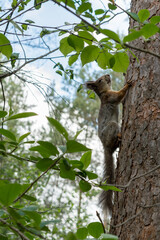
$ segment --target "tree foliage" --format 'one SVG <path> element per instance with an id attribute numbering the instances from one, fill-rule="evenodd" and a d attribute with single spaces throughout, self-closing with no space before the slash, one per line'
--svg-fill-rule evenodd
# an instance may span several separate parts
<path id="1" fill-rule="evenodd" d="M 41 201 L 41 195 L 47 182 L 47 176 L 57 174 L 68 183 L 77 184 L 80 193 L 88 193 L 95 188 L 109 190 L 120 191 L 118 188 L 99 183 L 97 174 L 89 169 L 91 158 L 91 149 L 77 139 L 79 135 L 80 131 L 73 133 L 72 129 L 69 131 L 61 122 L 60 116 L 56 117 L 47 117 L 48 122 L 53 129 L 52 132 L 59 136 L 58 142 L 44 139 L 29 140 L 30 132 L 22 132 L 16 129 L 20 126 L 19 119 L 24 119 L 30 117 L 36 117 L 36 113 L 29 111 L 22 107 L 15 111 L 11 107 L 12 100 L 9 95 L 7 97 L 4 87 L 6 79 L 11 76 L 18 79 L 26 84 L 31 83 L 36 86 L 44 94 L 44 90 L 40 83 L 33 80 L 30 76 L 25 73 L 25 67 L 33 62 L 47 58 L 52 61 L 52 67 L 58 75 L 66 77 L 71 81 L 76 75 L 73 64 L 81 62 L 82 67 L 87 64 L 93 62 L 103 70 L 126 73 L 130 61 L 128 53 L 134 55 L 132 49 L 152 55 L 159 59 L 160 57 L 157 53 L 144 49 L 138 48 L 132 45 L 132 41 L 142 38 L 146 41 L 152 41 L 154 35 L 160 33 L 159 24 L 160 20 L 159 16 L 150 16 L 150 12 L 146 9 L 142 9 L 137 13 L 131 12 L 122 8 L 112 0 L 102 8 L 95 9 L 88 0 L 81 0 L 77 1 L 71 0 L 51 0 L 50 4 L 57 5 L 71 14 L 76 18 L 77 22 L 73 23 L 65 22 L 64 26 L 42 26 L 27 18 L 26 13 L 38 12 L 49 0 L 27 0 L 21 1 L 13 0 L 10 4 L 5 2 L 0 9 L 1 14 L 0 19 L 1 32 L 0 35 L 0 50 L 1 54 L 0 71 L 0 80 L 2 92 L 3 105 L 0 112 L 1 125 L 0 132 L 1 137 L 0 146 L 0 162 L 16 163 L 18 171 L 10 164 L 11 171 L 3 169 L 0 182 L 0 222 L 1 226 L 0 235 L 0 239 L 49 239 L 57 233 L 60 227 L 64 233 L 58 237 L 69 239 L 87 239 L 87 235 L 99 239 L 117 239 L 117 237 L 112 235 L 106 234 L 102 222 L 94 222 L 85 225 L 79 224 L 77 230 L 69 228 L 66 234 L 66 228 L 61 226 L 64 223 L 60 221 L 58 212 L 55 206 L 54 215 L 49 205 L 49 210 L 43 208 Z M 136 26 L 132 29 L 129 29 L 129 33 L 122 38 L 119 34 L 103 26 L 119 14 L 119 9 L 128 16 L 131 20 L 136 22 Z M 79 105 L 84 106 L 82 122 L 92 121 L 95 116 L 89 116 L 88 120 L 85 115 L 89 107 L 88 96 L 81 91 L 84 82 L 81 82 L 76 98 L 72 102 L 73 108 L 77 107 L 76 111 L 72 111 L 73 116 L 80 109 Z M 32 41 L 36 39 L 40 42 L 34 42 L 35 46 L 45 50 L 38 55 L 28 58 L 24 46 L 23 42 L 28 41 L 28 46 L 32 47 Z M 57 52 L 61 52 L 67 58 L 69 67 L 65 68 L 62 63 L 54 61 Z M 50 36 L 55 36 L 58 40 L 58 47 L 49 40 Z M 18 52 L 14 45 L 15 38 L 18 44 Z M 88 91 L 90 98 L 94 98 L 93 92 Z M 36 37 L 32 28 L 37 28 Z M 59 210 L 63 216 L 63 209 L 58 206 Z M 6 108 L 6 97 L 10 107 Z M 93 104 L 93 109 L 96 109 L 97 102 Z M 16 128 L 11 123 L 14 121 Z M 65 186 L 60 186 L 66 191 Z M 50 215 L 45 213 L 50 210 Z M 46 182 L 40 182 L 44 178 Z M 61 104 L 62 109 L 65 106 Z M 41 183 L 43 188 L 40 188 Z"/>

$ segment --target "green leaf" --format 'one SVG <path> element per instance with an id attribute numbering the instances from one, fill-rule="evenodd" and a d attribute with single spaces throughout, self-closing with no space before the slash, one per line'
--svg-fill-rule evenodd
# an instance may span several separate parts
<path id="1" fill-rule="evenodd" d="M 92 180 L 98 178 L 98 175 L 89 171 L 85 171 L 89 179 Z"/>
<path id="2" fill-rule="evenodd" d="M 89 9 L 91 9 L 91 3 L 87 2 L 82 3 L 79 7 L 78 6 L 77 12 L 81 14 L 82 13 Z"/>
<path id="3" fill-rule="evenodd" d="M 69 66 L 70 66 L 75 62 L 77 61 L 79 55 L 77 54 L 70 56 L 68 62 Z"/>
<path id="4" fill-rule="evenodd" d="M 7 209 L 9 213 L 13 218 L 17 220 L 21 219 L 21 215 L 17 212 L 19 211 L 16 211 L 16 210 L 12 208 L 9 208 Z"/>
<path id="5" fill-rule="evenodd" d="M 19 55 L 19 53 L 12 53 L 10 57 L 11 61 L 11 64 L 12 68 L 15 67 L 16 60 L 18 59 Z"/>
<path id="6" fill-rule="evenodd" d="M 22 142 L 24 139 L 30 135 L 30 132 L 26 133 L 21 136 L 20 137 L 18 141 L 18 143 Z"/>
<path id="7" fill-rule="evenodd" d="M 46 35 L 50 34 L 54 31 L 46 30 L 48 29 L 43 29 L 40 34 L 40 36 L 41 38 Z"/>
<path id="8" fill-rule="evenodd" d="M 12 6 L 11 4 L 12 8 L 16 7 L 17 3 L 17 0 L 12 0 Z"/>
<path id="9" fill-rule="evenodd" d="M 5 111 L 0 111 L 0 118 L 4 118 L 8 113 Z"/>
<path id="10" fill-rule="evenodd" d="M 87 151 L 91 150 L 82 144 L 74 140 L 68 140 L 66 145 L 67 147 L 67 152 L 70 153 L 79 152 Z"/>
<path id="11" fill-rule="evenodd" d="M 141 9 L 138 13 L 139 20 L 143 23 L 143 22 L 149 18 L 150 14 L 149 10 L 147 9 Z"/>
<path id="12" fill-rule="evenodd" d="M 74 35 L 70 35 L 67 39 L 69 45 L 73 48 L 74 48 L 74 49 L 78 54 L 84 47 L 84 41 L 82 40 L 83 39 Z"/>
<path id="13" fill-rule="evenodd" d="M 6 38 L 6 36 L 1 33 L 0 34 L 0 52 L 4 55 L 9 59 L 12 53 L 12 47 L 9 40 Z"/>
<path id="14" fill-rule="evenodd" d="M 95 99 L 95 93 L 93 92 L 92 91 L 90 95 L 89 93 L 89 98 L 94 99 Z"/>
<path id="15" fill-rule="evenodd" d="M 8 130 L 4 129 L 0 129 L 0 134 L 1 134 L 6 137 L 16 142 L 16 138 L 14 134 Z"/>
<path id="16" fill-rule="evenodd" d="M 160 16 L 153 16 L 152 18 L 151 16 L 150 22 L 154 24 L 156 24 L 160 22 Z"/>
<path id="17" fill-rule="evenodd" d="M 21 208 L 21 210 L 26 212 L 27 211 L 31 212 L 29 211 L 35 211 L 39 208 L 38 207 L 37 205 L 31 205 Z"/>
<path id="18" fill-rule="evenodd" d="M 65 158 L 60 164 L 60 175 L 62 178 L 66 178 L 71 180 L 75 180 L 75 171 L 72 170 L 70 164 L 69 166 L 69 162 L 67 166 L 67 164 L 68 160 L 67 162 Z"/>
<path id="19" fill-rule="evenodd" d="M 114 10 L 118 9 L 117 8 L 114 4 L 109 3 L 108 5 L 109 9 Z"/>
<path id="20" fill-rule="evenodd" d="M 10 22 L 12 23 L 15 29 L 18 29 L 23 35 L 23 30 L 15 21 L 11 20 Z"/>
<path id="21" fill-rule="evenodd" d="M 77 168 L 81 170 L 82 168 L 83 170 L 83 163 L 77 160 L 69 160 L 69 162 L 72 167 L 72 169 Z"/>
<path id="22" fill-rule="evenodd" d="M 62 71 L 58 70 L 55 72 L 61 76 L 63 75 Z"/>
<path id="23" fill-rule="evenodd" d="M 74 140 L 78 139 L 77 138 L 83 130 L 82 128 L 81 130 L 77 131 L 73 139 Z M 79 87 L 80 89 L 80 85 Z M 77 91 L 78 92 L 78 88 Z M 79 92 L 80 90 L 79 88 Z M 82 87 L 83 89 L 83 86 Z"/>
<path id="24" fill-rule="evenodd" d="M 20 184 L 3 184 L 5 185 L 0 185 L 0 201 L 3 205 L 7 206 L 11 204 L 18 196 L 21 192 L 22 188 Z"/>
<path id="25" fill-rule="evenodd" d="M 61 39 L 60 44 L 60 51 L 64 54 L 62 55 L 67 56 L 70 52 L 74 51 L 74 48 L 69 45 L 68 41 L 68 37 L 64 37 L 66 38 Z"/>
<path id="26" fill-rule="evenodd" d="M 91 223 L 87 226 L 89 234 L 95 238 L 99 238 L 102 233 L 104 233 L 103 227 L 101 223 L 99 222 L 93 222 Z"/>
<path id="27" fill-rule="evenodd" d="M 105 185 L 107 186 L 100 186 L 100 188 L 106 191 L 110 190 L 120 192 L 121 192 L 123 191 L 113 186 L 109 186 Z"/>
<path id="28" fill-rule="evenodd" d="M 46 151 L 46 149 L 39 145 L 32 147 L 28 150 L 33 151 L 35 151 L 39 153 L 43 158 L 47 158 L 51 156 L 51 154 Z"/>
<path id="29" fill-rule="evenodd" d="M 54 162 L 52 159 L 48 158 L 44 158 L 39 161 L 38 162 L 37 164 L 36 162 L 36 167 L 42 171 L 44 171 L 48 169 Z"/>
<path id="30" fill-rule="evenodd" d="M 91 45 L 93 41 L 97 41 L 89 32 L 85 31 L 80 31 L 79 30 L 78 35 L 82 37 L 85 42 L 90 45 Z"/>
<path id="31" fill-rule="evenodd" d="M 102 33 L 110 38 L 115 41 L 119 43 L 121 42 L 118 35 L 114 32 L 110 30 L 106 29 L 101 29 L 101 33 Z"/>
<path id="32" fill-rule="evenodd" d="M 67 5 L 72 8 L 75 9 L 76 9 L 75 6 L 74 1 L 72 0 L 67 0 L 67 3 L 66 0 L 59 0 L 59 3 L 61 1 L 65 3 L 65 5 Z"/>
<path id="33" fill-rule="evenodd" d="M 115 57 L 113 55 L 109 60 L 109 67 L 112 68 L 113 68 L 113 67 L 115 63 Z"/>
<path id="34" fill-rule="evenodd" d="M 102 9 L 96 9 L 95 11 L 95 15 L 99 15 L 104 14 L 105 11 Z"/>
<path id="35" fill-rule="evenodd" d="M 87 151 L 89 152 L 84 153 L 81 158 L 80 161 L 83 163 L 84 167 L 83 169 L 87 169 L 87 168 L 90 164 L 91 160 L 91 156 L 92 152 L 91 151 Z"/>
<path id="36" fill-rule="evenodd" d="M 83 89 L 83 84 L 80 84 L 77 90 L 77 92 L 81 92 L 79 91 Z"/>
<path id="37" fill-rule="evenodd" d="M 34 220 L 36 226 L 38 227 L 40 225 L 41 221 L 41 215 L 38 213 L 34 211 L 24 211 L 25 213 L 29 218 Z"/>
<path id="38" fill-rule="evenodd" d="M 34 6 L 36 10 L 37 8 L 37 10 L 41 8 L 41 2 L 44 0 L 34 0 Z"/>
<path id="39" fill-rule="evenodd" d="M 37 199 L 36 198 L 26 194 L 22 196 L 24 197 L 23 198 L 30 201 L 37 201 Z"/>
<path id="40" fill-rule="evenodd" d="M 127 54 L 125 53 L 127 52 L 118 52 L 114 55 L 115 61 L 115 63 L 112 69 L 117 72 L 121 72 L 125 73 L 126 72 L 129 65 L 129 58 Z"/>
<path id="41" fill-rule="evenodd" d="M 33 112 L 23 112 L 25 113 L 21 113 L 14 115 L 13 115 L 7 118 L 5 121 L 16 119 L 25 118 L 30 117 L 38 115 L 37 114 Z"/>
<path id="42" fill-rule="evenodd" d="M 128 15 L 133 19 L 138 22 L 140 22 L 140 20 L 137 14 L 132 12 L 127 11 Z"/>
<path id="43" fill-rule="evenodd" d="M 112 56 L 110 53 L 106 52 L 101 52 L 98 57 L 97 60 L 97 62 L 100 68 L 101 66 L 102 69 L 106 69 L 108 65 L 109 66 L 110 66 L 109 61 L 109 60 Z"/>
<path id="44" fill-rule="evenodd" d="M 77 230 L 77 231 L 76 235 L 78 239 L 86 239 L 86 238 L 88 234 L 88 229 L 84 227 L 80 228 Z"/>
<path id="45" fill-rule="evenodd" d="M 28 19 L 24 21 L 29 23 L 31 23 L 29 24 L 36 23 L 32 20 Z"/>
<path id="46" fill-rule="evenodd" d="M 8 237 L 4 235 L 0 234 L 0 240 L 8 240 Z"/>
<path id="47" fill-rule="evenodd" d="M 60 223 L 60 220 L 49 220 L 47 221 L 43 221 L 40 223 L 40 227 L 41 229 L 47 225 L 55 223 L 53 224 L 58 223 Z"/>
<path id="48" fill-rule="evenodd" d="M 51 143 L 47 141 L 38 141 L 38 144 L 41 144 L 39 145 L 45 149 L 47 150 L 45 151 L 51 155 L 56 156 L 58 153 L 59 155 L 59 152 L 56 147 L 57 146 L 55 146 Z"/>
<path id="49" fill-rule="evenodd" d="M 131 33 L 124 37 L 123 41 L 124 43 L 132 41 L 138 38 L 142 35 L 142 32 L 140 31 L 135 31 Z"/>
<path id="50" fill-rule="evenodd" d="M 91 184 L 83 180 L 82 179 L 79 183 L 79 186 L 82 192 L 88 192 L 91 188 L 92 187 Z"/>
<path id="51" fill-rule="evenodd" d="M 22 28 L 23 30 L 27 30 L 28 26 L 27 24 L 22 24 Z"/>
<path id="52" fill-rule="evenodd" d="M 65 240 L 77 240 L 77 239 L 76 235 L 72 232 L 69 232 L 66 237 Z"/>
<path id="53" fill-rule="evenodd" d="M 47 118 L 48 120 L 51 125 L 55 127 L 60 134 L 64 136 L 67 141 L 68 139 L 68 133 L 66 129 L 62 126 L 60 122 L 59 122 L 55 119 L 48 117 Z"/>
<path id="54" fill-rule="evenodd" d="M 101 236 L 101 240 L 118 240 L 118 237 L 114 235 L 108 234 L 104 234 L 104 232 Z"/>
<path id="55" fill-rule="evenodd" d="M 92 45 L 94 46 L 90 45 L 92 46 L 88 46 L 84 48 L 81 54 L 81 58 L 82 66 L 83 66 L 87 63 L 89 63 L 97 59 L 98 55 L 100 51 L 100 49 L 96 46 Z"/>
<path id="56" fill-rule="evenodd" d="M 6 151 L 5 146 L 4 144 L 6 143 L 2 141 L 0 143 L 0 150 L 1 152 L 5 152 Z"/>
<path id="57" fill-rule="evenodd" d="M 146 39 L 152 36 L 158 32 L 159 30 L 159 28 L 155 25 L 153 23 L 149 23 L 149 24 L 144 25 L 142 29 L 141 28 L 142 34 Z"/>

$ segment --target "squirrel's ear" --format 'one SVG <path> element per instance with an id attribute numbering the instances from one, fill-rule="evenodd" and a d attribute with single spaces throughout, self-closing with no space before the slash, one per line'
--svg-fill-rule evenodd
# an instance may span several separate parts
<path id="1" fill-rule="evenodd" d="M 105 77 L 105 81 L 106 79 L 107 83 L 111 83 L 111 78 L 109 74 L 106 74 Z"/>
<path id="2" fill-rule="evenodd" d="M 92 90 L 94 90 L 96 88 L 95 83 L 94 81 L 89 81 L 85 83 L 86 88 L 88 88 Z"/>

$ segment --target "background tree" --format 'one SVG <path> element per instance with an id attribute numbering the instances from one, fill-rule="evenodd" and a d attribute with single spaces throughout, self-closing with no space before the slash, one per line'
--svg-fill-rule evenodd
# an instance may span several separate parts
<path id="1" fill-rule="evenodd" d="M 123 186 L 123 192 L 115 194 L 115 203 L 112 221 L 113 226 L 111 232 L 117 235 L 121 239 L 159 239 L 160 235 L 159 228 L 160 204 L 159 200 L 160 190 L 159 192 L 160 156 L 159 148 L 160 134 L 160 125 L 159 118 L 160 114 L 159 109 L 160 96 L 159 92 L 160 86 L 160 59 L 154 57 L 149 54 L 136 51 L 133 51 L 139 61 L 138 63 L 133 56 L 130 56 L 130 65 L 127 72 L 126 79 L 133 82 L 131 89 L 130 89 L 124 105 L 122 132 L 122 141 L 119 156 L 117 163 L 116 180 L 116 184 Z M 144 2 L 139 2 L 132 0 L 131 7 L 131 11 L 136 13 L 143 9 L 148 9 L 150 12 L 150 19 L 156 19 L 155 15 L 159 16 L 160 12 L 160 2 L 156 0 Z M 159 34 L 157 34 L 153 37 L 150 37 L 147 42 L 146 39 L 142 38 L 133 42 L 133 45 L 140 49 L 142 48 L 160 54 Z M 132 19 L 130 22 L 130 31 L 138 26 Z M 145 37 L 148 38 L 147 34 Z"/>

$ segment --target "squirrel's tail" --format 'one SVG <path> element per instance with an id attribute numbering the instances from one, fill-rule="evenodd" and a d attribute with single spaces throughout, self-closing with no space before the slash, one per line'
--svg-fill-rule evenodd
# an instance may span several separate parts
<path id="1" fill-rule="evenodd" d="M 104 150 L 104 155 L 105 157 L 104 162 L 105 160 L 104 164 L 103 181 L 106 181 L 106 184 L 113 184 L 114 182 L 114 165 L 113 152 L 111 152 L 109 148 L 105 147 Z M 110 215 L 112 214 L 113 202 L 113 191 L 110 190 L 106 191 L 103 190 L 100 195 L 99 200 L 100 204 L 102 207 L 104 213 L 107 213 L 104 215 Z"/>

